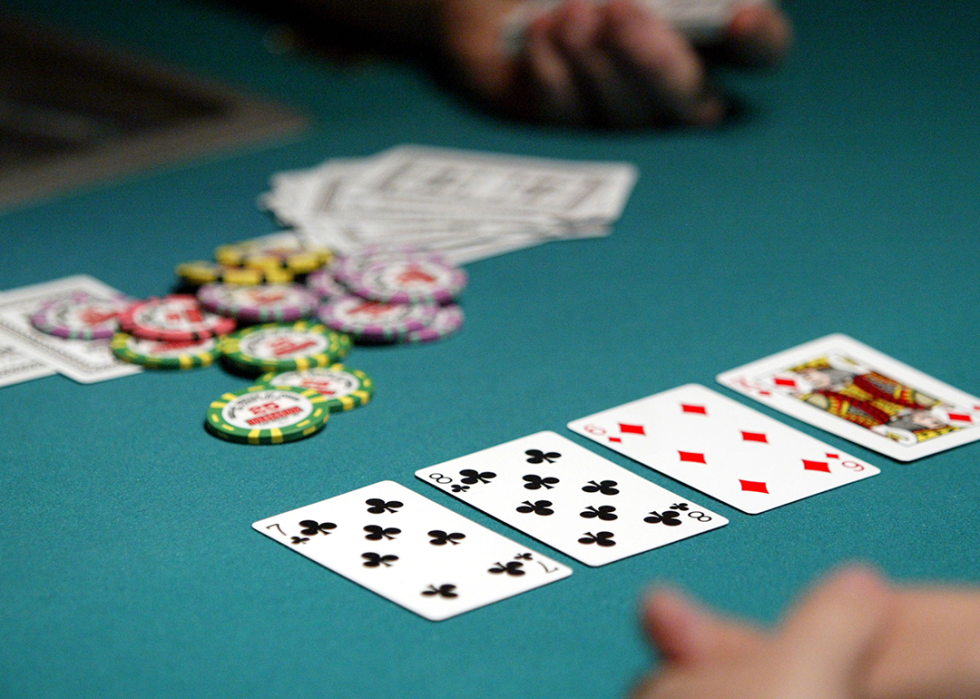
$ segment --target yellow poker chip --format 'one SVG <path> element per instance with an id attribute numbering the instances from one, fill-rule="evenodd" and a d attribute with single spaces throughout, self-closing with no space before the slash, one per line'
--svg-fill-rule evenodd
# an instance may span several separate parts
<path id="1" fill-rule="evenodd" d="M 175 271 L 184 283 L 196 287 L 215 282 L 221 282 L 229 284 L 254 286 L 269 283 L 280 284 L 291 283 L 294 279 L 294 272 L 279 266 L 272 268 L 245 268 L 228 266 L 211 262 L 198 260 L 179 264 Z"/>
<path id="2" fill-rule="evenodd" d="M 308 273 L 333 262 L 334 254 L 330 249 L 305 242 L 293 233 L 278 233 L 220 246 L 215 250 L 215 259 L 222 265 L 266 270 L 283 269 L 299 275 Z"/>

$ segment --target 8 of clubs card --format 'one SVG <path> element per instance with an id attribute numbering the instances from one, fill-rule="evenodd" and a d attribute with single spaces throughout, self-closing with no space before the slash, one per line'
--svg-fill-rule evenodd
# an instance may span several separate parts
<path id="1" fill-rule="evenodd" d="M 590 566 L 600 566 L 724 526 L 728 520 L 653 483 L 555 433 L 544 431 L 417 471 L 415 476 L 550 546 Z"/>
<path id="2" fill-rule="evenodd" d="M 910 461 L 980 439 L 980 398 L 965 393 L 842 334 L 833 334 L 720 374 L 717 378 L 719 383 L 794 417 L 899 461 Z"/>

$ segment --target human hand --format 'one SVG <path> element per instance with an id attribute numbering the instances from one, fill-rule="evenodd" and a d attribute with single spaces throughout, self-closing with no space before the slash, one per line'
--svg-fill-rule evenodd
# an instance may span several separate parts
<path id="1" fill-rule="evenodd" d="M 910 587 L 896 591 L 893 618 L 883 643 L 875 654 L 864 681 L 864 693 L 867 699 L 976 699 L 980 694 L 980 592 L 975 589 L 940 587 Z"/>
<path id="2" fill-rule="evenodd" d="M 895 588 L 891 593 L 889 618 L 858 679 L 858 695 L 862 699 L 974 699 L 980 695 L 980 590 L 932 586 Z M 662 591 L 651 597 L 644 607 L 644 624 L 651 639 L 662 655 L 667 669 L 690 668 L 726 659 L 736 663 L 741 657 L 763 652 L 772 639 L 771 634 L 743 621 L 726 617 L 702 608 L 677 593 Z M 648 686 L 655 682 L 655 675 L 647 679 Z"/>
<path id="3" fill-rule="evenodd" d="M 478 98 L 515 117 L 552 123 L 614 127 L 636 127 L 679 124 L 707 126 L 719 122 L 727 112 L 724 100 L 709 85 L 706 60 L 684 36 L 631 0 L 613 0 L 602 6 L 579 0 L 568 0 L 536 17 L 527 28 L 527 39 L 520 55 L 510 56 L 505 52 L 501 34 L 506 18 L 521 4 L 520 0 L 443 0 L 442 29 L 446 51 L 460 79 Z M 712 55 L 747 67 L 777 64 L 789 48 L 791 32 L 787 18 L 771 5 L 748 4 L 737 10 L 718 45 L 712 48 Z"/>
<path id="4" fill-rule="evenodd" d="M 646 678 L 633 695 L 634 699 L 859 699 L 866 662 L 882 636 L 891 617 L 893 597 L 885 583 L 870 570 L 851 568 L 835 573 L 806 595 L 776 630 L 766 632 L 703 610 L 677 593 L 661 592 L 648 599 L 644 612 L 645 625 L 652 641 L 664 655 L 664 669 Z"/>

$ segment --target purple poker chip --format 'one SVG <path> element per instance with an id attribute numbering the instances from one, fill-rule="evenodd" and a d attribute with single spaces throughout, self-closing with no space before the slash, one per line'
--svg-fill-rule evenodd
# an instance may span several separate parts
<path id="1" fill-rule="evenodd" d="M 132 304 L 134 300 L 122 295 L 107 297 L 94 296 L 84 292 L 78 292 L 67 298 L 57 300 L 46 303 L 31 316 L 30 320 L 34 328 L 47 334 L 68 339 L 95 340 L 112 338 L 119 328 L 118 315 Z"/>
<path id="2" fill-rule="evenodd" d="M 453 301 L 464 289 L 468 280 L 466 272 L 460 268 L 437 259 L 422 257 L 407 257 L 374 262 L 348 276 L 346 283 L 355 294 L 373 300 L 394 303 L 432 302 L 445 304 Z"/>
<path id="3" fill-rule="evenodd" d="M 322 268 L 311 273 L 307 277 L 306 282 L 307 288 L 324 301 L 346 295 L 350 293 L 345 287 L 335 280 L 331 272 L 326 269 Z"/>
<path id="4" fill-rule="evenodd" d="M 356 340 L 372 342 L 395 342 L 401 340 L 410 332 L 420 330 L 432 324 L 437 314 L 437 306 L 425 303 L 403 304 L 395 304 L 364 299 L 358 296 L 348 295 L 331 300 L 322 305 L 318 312 L 319 319 L 331 329 L 352 335 Z"/>
<path id="5" fill-rule="evenodd" d="M 247 286 L 233 284 L 209 283 L 199 288 L 197 296 L 203 307 L 214 313 L 232 317 L 245 322 L 293 322 L 312 316 L 318 303 L 317 297 L 303 286 L 296 284 L 278 284 Z"/>
<path id="6" fill-rule="evenodd" d="M 443 258 L 437 254 L 421 250 L 417 248 L 408 246 L 392 246 L 370 245 L 363 247 L 356 252 L 339 258 L 332 268 L 334 278 L 342 284 L 349 286 L 360 274 L 363 270 L 375 263 L 392 260 L 425 259 L 441 262 Z"/>
<path id="7" fill-rule="evenodd" d="M 461 308 L 455 304 L 438 307 L 436 316 L 432 324 L 424 328 L 406 334 L 404 341 L 411 343 L 425 343 L 435 341 L 447 337 L 460 329 L 464 321 L 464 314 Z"/>

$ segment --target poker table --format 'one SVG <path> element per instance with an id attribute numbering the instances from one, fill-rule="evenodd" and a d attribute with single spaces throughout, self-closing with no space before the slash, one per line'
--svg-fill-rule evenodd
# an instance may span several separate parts
<path id="1" fill-rule="evenodd" d="M 275 171 L 311 167 L 329 157 L 363 157 L 397 144 L 412 143 L 558 158 L 631 161 L 640 179 L 611 237 L 555 242 L 469 264 L 465 328 L 453 338 L 426 346 L 356 347 L 348 361 L 375 378 L 373 403 L 333 418 L 323 434 L 289 445 L 254 447 L 218 441 L 202 427 L 206 408 L 215 397 L 251 383 L 217 368 L 141 374 L 86 386 L 57 375 L 0 389 L 0 695 L 7 697 L 523 697 L 621 697 L 656 661 L 637 624 L 637 599 L 654 583 L 677 585 L 719 608 L 763 622 L 772 622 L 808 582 L 844 560 L 865 560 L 903 581 L 980 582 L 980 445 L 969 445 L 910 463 L 899 463 L 763 407 L 714 383 L 717 373 L 826 334 L 843 332 L 969 393 L 980 392 L 976 331 L 980 325 L 980 90 L 976 90 L 980 16 L 968 2 L 787 3 L 799 44 L 784 68 L 762 74 L 721 71 L 717 80 L 740 101 L 739 117 L 716 131 L 586 132 L 515 124 L 479 112 L 415 67 L 381 60 L 337 64 L 313 56 L 264 50 L 267 23 L 230 10 L 183 2 L 7 0 L 3 4 L 153 58 L 291 103 L 315 117 L 303 135 L 130 177 L 0 214 L 0 289 L 86 272 L 137 298 L 171 289 L 176 262 L 210 257 L 217 244 L 275 231 L 276 223 L 254 203 Z M 572 577 L 438 623 L 427 621 L 266 539 L 250 527 L 257 520 L 388 478 L 573 568 Z M 602 567 L 588 568 L 413 478 L 415 470 L 542 430 L 554 430 L 644 477 L 729 518 L 725 528 Z M 880 467 L 881 475 L 752 517 L 565 430 L 570 420 L 693 381 L 706 385 Z"/>

